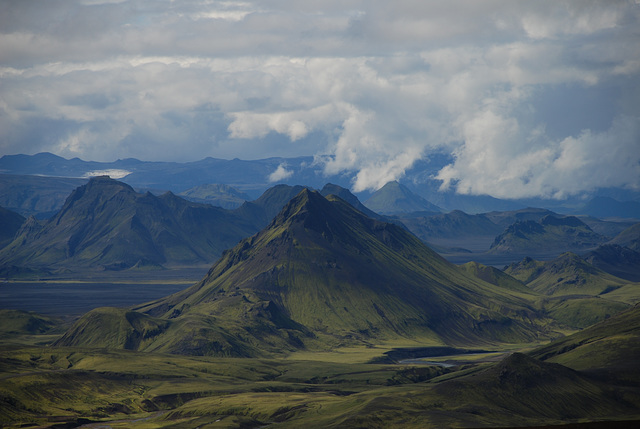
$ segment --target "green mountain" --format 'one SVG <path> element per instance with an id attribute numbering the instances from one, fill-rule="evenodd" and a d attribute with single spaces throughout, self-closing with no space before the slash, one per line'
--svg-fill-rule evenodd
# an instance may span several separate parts
<path id="1" fill-rule="evenodd" d="M 281 184 L 268 189 L 256 200 L 243 203 L 240 207 L 234 210 L 234 214 L 240 218 L 245 219 L 256 227 L 253 233 L 257 232 L 269 224 L 274 217 L 279 213 L 282 208 L 304 188 L 303 186 L 292 186 Z"/>
<path id="2" fill-rule="evenodd" d="M 579 251 L 594 248 L 608 240 L 606 238 L 594 232 L 578 218 L 572 216 L 562 217 L 547 215 L 538 222 L 530 220 L 516 222 L 510 226 L 501 234 L 496 237 L 494 242 L 491 246 L 490 252 L 496 254 L 518 254 L 532 256 L 559 253 L 569 251 Z"/>
<path id="3" fill-rule="evenodd" d="M 265 191 L 257 200 L 242 203 L 235 211 L 187 201 L 169 192 L 159 196 L 137 193 L 129 185 L 104 177 L 97 177 L 73 191 L 59 212 L 48 220 L 27 219 L 17 232 L 15 227 L 11 228 L 11 238 L 18 237 L 0 251 L 0 276 L 11 277 L 37 272 L 52 272 L 58 269 L 101 269 L 118 270 L 132 268 L 153 268 L 209 264 L 221 255 L 222 251 L 234 245 L 239 241 L 265 227 L 273 218 L 304 187 L 298 186 L 279 185 Z M 368 211 L 348 190 L 334 185 L 331 189 L 351 198 L 353 204 Z M 11 222 L 2 225 L 9 227 Z"/>
<path id="4" fill-rule="evenodd" d="M 138 194 L 129 185 L 104 177 L 99 177 L 91 180 L 71 193 L 60 211 L 41 226 L 34 221 L 22 229 L 21 234 L 10 244 L 0 251 L 0 264 L 51 268 L 94 267 L 100 266 L 110 269 L 122 269 L 136 266 L 148 266 L 198 264 L 210 263 L 224 250 L 255 231 L 255 226 L 240 220 L 230 212 L 216 207 L 189 202 L 170 193 L 157 197 L 150 193 Z"/>
<path id="5" fill-rule="evenodd" d="M 158 340 L 164 350 L 193 353 L 211 343 L 210 335 L 215 336 L 216 351 L 234 354 L 233 346 L 223 335 L 243 341 L 247 346 L 242 350 L 291 350 L 302 347 L 325 347 L 377 339 L 406 338 L 435 340 L 453 344 L 481 343 L 485 341 L 518 341 L 535 337 L 540 333 L 532 321 L 537 317 L 522 293 L 485 283 L 446 261 L 401 227 L 368 218 L 344 201 L 334 196 L 324 197 L 316 192 L 305 189 L 284 208 L 268 227 L 225 253 L 201 282 L 179 293 L 136 309 L 157 318 L 163 318 L 182 325 L 180 337 Z"/>
<path id="6" fill-rule="evenodd" d="M 179 193 L 178 195 L 190 201 L 209 204 L 227 209 L 234 209 L 240 206 L 246 201 L 252 200 L 247 194 L 227 185 L 221 184 L 203 184 Z"/>
<path id="7" fill-rule="evenodd" d="M 25 221 L 25 218 L 19 214 L 7 209 L 0 207 L 0 248 L 4 247 L 7 244 L 12 241 L 17 232 L 19 231 L 22 225 Z"/>
<path id="8" fill-rule="evenodd" d="M 57 346 L 75 346 L 80 345 L 84 347 L 99 348 L 112 348 L 134 350 L 141 348 L 144 344 L 149 342 L 168 328 L 170 321 L 156 319 L 145 314 L 118 308 L 103 307 L 92 310 L 86 314 L 69 330 L 52 345 Z M 96 325 L 100 325 L 100 329 L 95 329 Z"/>
<path id="9" fill-rule="evenodd" d="M 395 181 L 387 183 L 368 198 L 363 204 L 376 213 L 389 215 L 392 214 L 416 212 L 433 212 L 438 213 L 442 210 L 438 207 L 416 194 L 412 192 L 405 186 Z"/>

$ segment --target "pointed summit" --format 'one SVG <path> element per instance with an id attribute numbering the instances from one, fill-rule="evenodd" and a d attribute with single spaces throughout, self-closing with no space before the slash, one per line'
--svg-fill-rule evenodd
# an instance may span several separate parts
<path id="1" fill-rule="evenodd" d="M 415 194 L 405 186 L 396 181 L 393 181 L 386 184 L 372 195 L 364 204 L 370 209 L 377 213 L 389 215 L 393 214 L 426 211 L 440 213 L 441 209 L 420 196 Z"/>

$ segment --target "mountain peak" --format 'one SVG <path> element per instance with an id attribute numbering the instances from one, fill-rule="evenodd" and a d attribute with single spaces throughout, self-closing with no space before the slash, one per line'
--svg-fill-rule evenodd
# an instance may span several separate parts
<path id="1" fill-rule="evenodd" d="M 377 213 L 385 214 L 404 213 L 422 211 L 441 212 L 439 208 L 422 197 L 412 192 L 410 189 L 396 181 L 393 181 L 386 184 L 372 195 L 365 203 L 365 206 Z"/>
<path id="2" fill-rule="evenodd" d="M 273 221 L 272 223 L 277 223 L 285 221 L 293 217 L 302 215 L 308 213 L 313 213 L 316 215 L 320 215 L 326 208 L 327 200 L 318 192 L 304 187 L 300 192 L 285 205 Z"/>
<path id="3" fill-rule="evenodd" d="M 399 226 L 370 219 L 337 196 L 324 197 L 318 192 L 305 187 L 289 202 L 266 228 L 224 253 L 201 282 L 182 292 L 139 309 L 157 317 L 189 318 L 194 313 L 211 315 L 230 332 L 238 329 L 255 337 L 247 341 L 272 349 L 277 343 L 285 349 L 303 347 L 309 342 L 323 341 L 334 342 L 366 341 L 371 338 L 388 338 L 399 335 L 411 338 L 436 337 L 453 341 L 472 338 L 515 339 L 531 336 L 532 328 L 519 323 L 524 314 L 530 318 L 530 310 L 505 288 L 496 288 L 469 276 L 442 258 L 418 239 Z M 271 347 L 259 336 L 269 332 Z"/>

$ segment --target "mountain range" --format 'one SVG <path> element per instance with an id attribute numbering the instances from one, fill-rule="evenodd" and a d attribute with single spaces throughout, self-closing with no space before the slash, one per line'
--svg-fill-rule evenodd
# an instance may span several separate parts
<path id="1" fill-rule="evenodd" d="M 157 197 L 151 193 L 139 194 L 128 185 L 106 177 L 97 177 L 72 192 L 59 212 L 47 221 L 41 221 L 31 218 L 23 226 L 14 240 L 0 251 L 0 260 L 4 266 L 17 265 L 27 265 L 51 270 L 101 266 L 107 269 L 122 269 L 138 266 L 142 267 L 209 264 L 226 249 L 260 228 L 262 219 L 248 219 L 218 207 L 189 202 L 169 192 Z M 254 211 L 259 211 L 260 207 L 254 204 Z"/>
<path id="2" fill-rule="evenodd" d="M 170 191 L 177 194 L 204 184 L 223 184 L 231 186 L 255 198 L 275 184 L 303 185 L 319 189 L 328 181 L 348 189 L 353 183 L 353 174 L 326 175 L 322 163 L 315 162 L 314 157 L 282 158 L 272 158 L 260 160 L 228 160 L 209 158 L 187 163 L 167 162 L 152 162 L 129 159 L 106 162 L 84 161 L 77 158 L 68 160 L 49 153 L 42 153 L 34 155 L 6 155 L 0 158 L 0 172 L 4 175 L 31 175 L 52 176 L 60 178 L 85 178 L 107 174 L 114 178 L 122 180 L 139 190 Z M 502 200 L 487 196 L 463 195 L 457 194 L 452 190 L 446 191 L 440 190 L 440 182 L 433 178 L 440 169 L 454 161 L 450 155 L 442 153 L 431 153 L 428 157 L 415 163 L 404 175 L 400 182 L 415 194 L 446 211 L 461 210 L 470 213 L 483 213 L 493 211 L 511 211 L 526 207 L 544 207 L 554 211 L 576 214 L 592 214 L 591 208 L 601 211 L 605 207 L 607 217 L 639 217 L 637 207 L 640 197 L 640 192 L 626 189 L 603 189 L 591 196 L 595 197 L 616 198 L 603 204 L 597 200 L 592 204 L 581 195 L 565 200 L 536 199 Z M 286 172 L 286 178 L 277 179 L 271 174 L 280 168 Z M 363 202 L 371 196 L 370 191 L 356 194 Z M 0 200 L 0 206 L 16 209 Z"/>
<path id="3" fill-rule="evenodd" d="M 148 192 L 141 194 L 125 183 L 104 177 L 96 177 L 70 192 L 62 208 L 51 217 L 43 220 L 31 218 L 20 226 L 22 215 L 5 210 L 2 216 L 10 216 L 4 223 L 4 246 L 0 246 L 0 264 L 4 276 L 24 271 L 20 267 L 50 272 L 62 269 L 67 270 L 97 268 L 119 270 L 136 267 L 145 269 L 210 264 L 228 248 L 267 225 L 286 203 L 305 187 L 301 186 L 277 185 L 268 189 L 257 199 L 244 202 L 234 210 L 186 200 L 169 192 L 158 195 Z M 508 212 L 495 212 L 471 215 L 457 210 L 447 213 L 424 212 L 400 213 L 391 217 L 379 215 L 365 206 L 347 189 L 335 184 L 327 184 L 319 191 L 323 195 L 335 194 L 369 217 L 397 224 L 411 232 L 450 260 L 459 263 L 474 261 L 492 264 L 509 264 L 526 256 L 550 258 L 567 251 L 587 252 L 606 242 L 619 243 L 631 249 L 636 248 L 640 231 L 635 224 L 625 229 L 629 222 L 589 221 L 603 231 L 621 233 L 613 239 L 597 233 L 576 217 L 559 215 L 544 209 L 531 208 Z M 217 186 L 199 188 L 213 190 L 218 195 L 236 195 L 232 206 L 240 203 L 240 194 L 228 187 Z M 627 270 L 628 263 L 617 263 L 622 271 Z M 401 188 L 396 184 L 387 188 L 392 190 Z"/>

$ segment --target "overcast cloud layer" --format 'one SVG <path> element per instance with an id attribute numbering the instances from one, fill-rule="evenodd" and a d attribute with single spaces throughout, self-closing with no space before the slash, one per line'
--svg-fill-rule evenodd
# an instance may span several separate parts
<path id="1" fill-rule="evenodd" d="M 198 1 L 4 0 L 0 1 L 0 154 L 51 152 L 63 156 L 102 161 L 131 157 L 147 160 L 191 161 L 206 157 L 254 159 L 278 156 L 315 155 L 327 173 L 353 174 L 353 190 L 375 189 L 399 177 L 417 160 L 438 149 L 454 153 L 455 162 L 438 172 L 444 188 L 453 187 L 459 192 L 507 198 L 541 196 L 559 198 L 607 186 L 640 187 L 640 5 L 635 1 L 520 1 L 514 0 L 450 1 L 324 0 Z M 287 176 L 284 165 L 271 176 L 273 180 Z"/>

